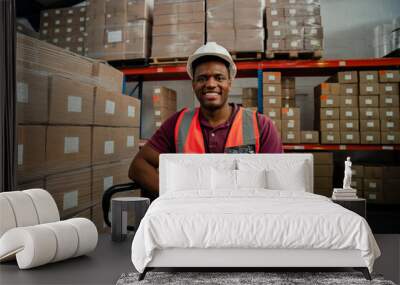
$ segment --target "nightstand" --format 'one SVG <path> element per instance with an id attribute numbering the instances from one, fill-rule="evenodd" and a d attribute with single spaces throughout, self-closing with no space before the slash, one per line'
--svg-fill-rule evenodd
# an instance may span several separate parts
<path id="1" fill-rule="evenodd" d="M 338 204 L 344 207 L 345 208 L 350 210 L 356 213 L 366 219 L 366 199 L 361 198 L 357 198 L 357 199 L 332 199 L 333 202 Z"/>

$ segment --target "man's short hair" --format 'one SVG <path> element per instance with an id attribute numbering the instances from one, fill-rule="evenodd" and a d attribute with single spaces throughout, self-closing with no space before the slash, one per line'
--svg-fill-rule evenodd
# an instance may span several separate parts
<path id="1" fill-rule="evenodd" d="M 214 61 L 223 63 L 226 67 L 228 71 L 228 76 L 230 76 L 229 69 L 230 65 L 229 62 L 228 62 L 220 57 L 212 55 L 206 55 L 208 56 L 204 56 L 200 57 L 193 61 L 192 66 L 193 74 L 193 78 L 195 73 L 196 67 L 197 67 L 201 64 L 205 63 L 206 62 Z"/>

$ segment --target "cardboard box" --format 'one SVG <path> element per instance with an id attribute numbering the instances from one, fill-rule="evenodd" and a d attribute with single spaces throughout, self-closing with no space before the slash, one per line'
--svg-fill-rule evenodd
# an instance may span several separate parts
<path id="1" fill-rule="evenodd" d="M 93 127 L 92 132 L 92 139 L 93 143 L 92 148 L 92 164 L 98 164 L 111 162 L 116 161 L 122 158 L 123 144 L 122 132 L 122 128 L 102 127 Z"/>
<path id="2" fill-rule="evenodd" d="M 360 120 L 379 120 L 380 116 L 379 111 L 381 109 L 377 108 L 360 108 Z"/>
<path id="3" fill-rule="evenodd" d="M 317 193 L 318 189 L 330 189 L 330 192 L 328 193 L 332 194 L 333 188 L 333 184 L 332 177 L 314 177 L 314 192 Z"/>
<path id="4" fill-rule="evenodd" d="M 264 83 L 280 84 L 281 82 L 281 73 L 279 72 L 263 72 L 263 83 L 266 84 Z"/>
<path id="5" fill-rule="evenodd" d="M 303 50 L 304 48 L 304 40 L 302 37 L 296 36 L 297 37 L 291 36 L 286 36 L 285 41 L 285 50 Z"/>
<path id="6" fill-rule="evenodd" d="M 400 192 L 398 187 L 400 184 L 400 180 L 397 175 L 397 179 L 394 179 L 384 180 L 383 185 L 383 195 L 384 193 L 385 204 L 397 204 L 397 206 L 400 202 Z"/>
<path id="7" fill-rule="evenodd" d="M 243 99 L 242 97 L 242 106 L 245 108 L 253 107 L 257 107 L 258 105 L 258 101 L 253 99 Z M 167 110 L 168 116 L 173 115 L 168 111 L 170 110 Z M 161 110 L 161 116 L 163 116 L 163 112 Z M 156 110 L 155 108 L 155 112 L 157 112 Z M 166 117 L 165 119 L 168 117 L 164 116 Z M 164 121 L 164 119 L 161 120 Z"/>
<path id="8" fill-rule="evenodd" d="M 379 73 L 379 81 L 382 82 L 400 82 L 400 71 L 398 70 L 380 70 Z"/>
<path id="9" fill-rule="evenodd" d="M 299 144 L 300 142 L 300 132 L 298 131 L 288 131 L 286 132 L 282 131 L 282 143 L 287 144 Z"/>
<path id="10" fill-rule="evenodd" d="M 280 108 L 282 105 L 282 97 L 280 96 L 265 96 L 263 99 L 263 106 L 265 107 L 267 106 L 273 108 Z"/>
<path id="11" fill-rule="evenodd" d="M 326 95 L 339 96 L 340 94 L 340 84 L 336 83 L 329 83 L 323 82 L 325 83 L 321 83 L 318 87 L 317 85 L 318 93 L 321 95 Z"/>
<path id="12" fill-rule="evenodd" d="M 362 165 L 354 165 L 353 163 L 352 168 L 352 177 L 359 178 L 363 178 L 364 176 L 364 166 Z"/>
<path id="13" fill-rule="evenodd" d="M 386 108 L 381 108 L 379 109 L 380 113 L 380 119 L 382 120 L 395 121 L 399 121 L 400 117 L 399 107 L 390 108 L 384 107 Z"/>
<path id="14" fill-rule="evenodd" d="M 359 88 L 360 95 L 379 95 L 379 84 L 377 83 L 360 83 Z"/>
<path id="15" fill-rule="evenodd" d="M 301 122 L 300 121 L 300 108 L 283 108 L 281 109 L 282 115 L 282 120 L 293 120 Z"/>
<path id="16" fill-rule="evenodd" d="M 121 105 L 120 100 L 122 100 L 122 96 L 118 93 L 112 92 L 100 87 L 95 87 L 94 111 L 94 125 L 111 126 L 118 126 L 118 121 L 120 117 L 121 109 L 120 111 Z"/>
<path id="17" fill-rule="evenodd" d="M 320 165 L 333 164 L 333 153 L 331 152 L 314 152 L 312 153 L 313 155 L 314 165 Z"/>
<path id="18" fill-rule="evenodd" d="M 292 120 L 282 120 L 282 131 L 283 133 L 292 131 L 296 132 L 300 132 L 300 121 Z"/>
<path id="19" fill-rule="evenodd" d="M 321 143 L 324 144 L 340 144 L 340 132 L 336 131 L 337 132 L 321 132 Z"/>
<path id="20" fill-rule="evenodd" d="M 282 123 L 282 121 L 281 120 L 277 120 L 271 119 L 272 122 L 275 127 L 280 134 L 282 127 L 281 129 Z"/>
<path id="21" fill-rule="evenodd" d="M 340 138 L 341 144 L 359 144 L 360 142 L 360 133 L 357 131 L 341 131 L 340 134 Z"/>
<path id="22" fill-rule="evenodd" d="M 320 125 L 320 130 L 324 132 L 336 132 L 340 131 L 340 121 L 338 120 L 321 120 Z"/>
<path id="23" fill-rule="evenodd" d="M 340 96 L 324 95 L 322 95 L 319 97 L 320 101 L 320 106 L 323 108 L 332 108 L 339 107 L 340 105 Z"/>
<path id="24" fill-rule="evenodd" d="M 281 115 L 281 108 L 272 108 L 266 107 L 268 108 L 264 108 L 264 112 L 262 112 L 270 118 L 276 120 L 281 120 L 282 116 Z"/>
<path id="25" fill-rule="evenodd" d="M 360 108 L 374 108 L 379 107 L 379 96 L 373 96 L 367 95 L 365 96 L 360 96 L 359 99 L 359 104 Z"/>
<path id="26" fill-rule="evenodd" d="M 157 87 L 153 89 L 153 95 L 152 97 L 153 107 L 157 108 L 160 107 L 167 107 L 171 108 L 171 107 L 176 109 L 176 104 L 177 100 L 176 93 L 174 90 L 166 88 L 167 87 Z"/>
<path id="27" fill-rule="evenodd" d="M 310 27 L 317 26 L 321 26 L 321 16 L 308 16 L 304 17 L 304 22 L 303 22 L 305 26 L 312 26 Z"/>
<path id="28" fill-rule="evenodd" d="M 351 185 L 351 187 L 358 190 L 362 190 L 363 193 L 363 182 L 362 178 L 352 178 Z"/>
<path id="29" fill-rule="evenodd" d="M 340 120 L 358 120 L 359 118 L 359 109 L 357 108 L 340 108 Z"/>
<path id="30" fill-rule="evenodd" d="M 48 76 L 39 72 L 31 71 L 17 65 L 16 82 L 16 117 L 17 123 L 38 124 L 48 122 Z"/>
<path id="31" fill-rule="evenodd" d="M 316 51 L 324 49 L 323 48 L 323 41 L 322 39 L 312 38 L 305 38 L 304 41 L 304 49 L 307 50 L 316 50 Z"/>
<path id="32" fill-rule="evenodd" d="M 344 83 L 358 83 L 358 72 L 356 71 L 346 71 L 342 72 L 338 72 L 337 76 L 338 80 L 338 82 L 343 84 Z"/>
<path id="33" fill-rule="evenodd" d="M 359 94 L 358 84 L 340 84 L 340 95 L 343 96 L 358 96 Z"/>
<path id="34" fill-rule="evenodd" d="M 45 189 L 44 179 L 41 179 L 33 181 L 17 185 L 16 190 L 20 191 L 30 189 Z"/>
<path id="35" fill-rule="evenodd" d="M 361 132 L 360 135 L 360 140 L 361 144 L 380 144 L 380 132 Z"/>
<path id="36" fill-rule="evenodd" d="M 378 77 L 378 71 L 374 70 L 376 71 L 359 71 L 359 79 L 360 83 L 377 83 L 379 82 Z"/>
<path id="37" fill-rule="evenodd" d="M 268 83 L 270 84 L 263 84 L 263 95 L 266 96 L 281 96 L 281 85 L 279 84 L 272 84 Z"/>
<path id="38" fill-rule="evenodd" d="M 295 98 L 295 89 L 282 88 L 281 91 L 281 95 L 283 99 L 290 99 L 294 100 Z"/>
<path id="39" fill-rule="evenodd" d="M 118 128 L 118 132 L 119 132 L 118 136 L 121 140 L 121 150 L 120 154 L 122 159 L 133 159 L 139 150 L 140 130 L 140 128 Z"/>
<path id="40" fill-rule="evenodd" d="M 363 132 L 375 131 L 379 132 L 380 130 L 380 121 L 378 120 L 360 120 L 360 131 Z"/>
<path id="41" fill-rule="evenodd" d="M 256 88 L 242 88 L 242 99 L 250 99 L 257 100 L 258 94 L 258 89 Z"/>
<path id="42" fill-rule="evenodd" d="M 267 5 L 266 12 L 266 16 L 267 20 L 269 17 L 271 20 L 275 18 L 280 18 L 285 17 L 285 12 L 284 8 L 276 7 L 268 7 Z"/>
<path id="43" fill-rule="evenodd" d="M 340 120 L 340 130 L 343 131 L 349 131 L 347 132 L 355 131 L 359 131 L 359 120 Z"/>
<path id="44" fill-rule="evenodd" d="M 317 131 L 301 131 L 300 134 L 301 136 L 300 143 L 305 144 L 309 143 L 312 144 L 318 144 L 319 142 L 319 132 Z"/>
<path id="45" fill-rule="evenodd" d="M 380 83 L 379 86 L 380 92 L 379 92 L 381 96 L 384 95 L 395 95 L 399 96 L 399 84 L 397 83 Z"/>
<path id="46" fill-rule="evenodd" d="M 384 144 L 400 144 L 400 132 L 381 132 L 381 143 Z"/>
<path id="47" fill-rule="evenodd" d="M 380 121 L 381 125 L 381 131 L 383 132 L 400 131 L 400 123 L 399 121 L 395 121 L 387 120 L 384 119 Z"/>
<path id="48" fill-rule="evenodd" d="M 379 204 L 384 202 L 383 194 L 382 192 L 370 191 L 364 189 L 364 196 L 367 201 L 367 203 Z"/>
<path id="49" fill-rule="evenodd" d="M 98 82 L 96 82 L 102 86 L 102 87 L 111 91 L 120 92 L 122 92 L 123 78 L 123 73 L 119 70 L 107 64 L 99 62 L 94 62 L 93 65 L 92 76 L 96 78 L 97 78 Z"/>
<path id="50" fill-rule="evenodd" d="M 364 178 L 368 178 L 381 179 L 384 177 L 384 167 L 382 166 L 364 166 Z"/>
<path id="51" fill-rule="evenodd" d="M 285 49 L 285 40 L 277 38 L 268 38 L 267 41 L 267 48 L 266 46 L 267 51 L 281 51 Z"/>
<path id="52" fill-rule="evenodd" d="M 20 184 L 27 181 L 37 179 L 45 176 L 47 172 L 45 165 L 45 150 L 46 130 L 46 126 L 18 126 L 17 129 L 16 140 L 17 138 L 17 161 L 16 168 L 17 174 L 17 183 Z"/>
<path id="53" fill-rule="evenodd" d="M 343 95 L 345 96 L 340 96 L 340 107 L 349 108 L 357 108 L 359 104 L 358 105 L 359 97 L 357 96 L 351 96 Z"/>
<path id="54" fill-rule="evenodd" d="M 283 76 L 281 79 L 281 83 L 282 89 L 295 89 L 295 77 L 293 77 Z"/>
<path id="55" fill-rule="evenodd" d="M 333 164 L 329 164 L 325 165 L 318 165 L 318 167 L 315 167 L 314 170 L 314 176 L 317 177 L 332 177 L 333 175 Z"/>
<path id="56" fill-rule="evenodd" d="M 91 160 L 91 127 L 64 126 L 47 126 L 46 143 L 46 159 L 47 169 L 49 173 L 55 173 L 80 168 L 89 167 Z"/>
<path id="57" fill-rule="evenodd" d="M 65 216 L 90 206 L 91 204 L 91 173 L 90 168 L 85 168 L 85 169 L 52 175 L 47 176 L 45 181 L 46 189 L 53 197 L 59 210 L 61 219 Z"/>
<path id="58" fill-rule="evenodd" d="M 398 108 L 399 106 L 399 95 L 380 95 L 379 98 L 379 106 L 384 108 L 387 107 L 391 108 L 396 107 Z"/>
<path id="59" fill-rule="evenodd" d="M 284 108 L 295 108 L 296 106 L 296 101 L 293 99 L 288 99 L 284 98 L 280 101 L 282 102 L 281 105 Z"/>
<path id="60" fill-rule="evenodd" d="M 339 108 L 321 108 L 320 111 L 320 119 L 323 120 L 338 120 L 340 117 L 340 113 Z"/>
<path id="61" fill-rule="evenodd" d="M 140 127 L 141 101 L 138 99 L 131 96 L 123 95 L 115 95 L 120 97 L 120 109 L 119 107 L 120 112 L 116 115 L 120 118 L 118 118 L 118 124 L 122 126 L 135 127 Z"/>
<path id="62" fill-rule="evenodd" d="M 85 218 L 91 220 L 92 218 L 91 210 L 90 208 L 86 210 L 82 210 L 84 211 L 78 213 L 71 218 Z"/>
<path id="63" fill-rule="evenodd" d="M 363 180 L 363 187 L 364 191 L 371 192 L 382 192 L 383 188 L 383 183 L 381 179 L 365 178 Z"/>
<path id="64" fill-rule="evenodd" d="M 93 112 L 94 90 L 94 86 L 85 83 L 59 76 L 55 75 L 50 77 L 49 90 L 50 95 L 49 104 L 49 124 L 71 124 L 88 125 L 93 123 Z"/>

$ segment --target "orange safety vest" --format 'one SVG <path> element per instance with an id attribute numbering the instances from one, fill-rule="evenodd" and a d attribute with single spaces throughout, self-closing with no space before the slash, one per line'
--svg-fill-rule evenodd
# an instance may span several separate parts
<path id="1" fill-rule="evenodd" d="M 206 153 L 206 150 L 202 131 L 199 118 L 199 108 L 192 110 L 186 108 L 181 111 L 178 117 L 175 127 L 174 133 L 176 152 L 179 153 Z M 254 145 L 256 153 L 259 153 L 260 143 L 260 136 L 257 116 L 257 112 L 240 107 L 234 119 L 225 144 L 225 150 L 228 148 L 249 145 Z"/>

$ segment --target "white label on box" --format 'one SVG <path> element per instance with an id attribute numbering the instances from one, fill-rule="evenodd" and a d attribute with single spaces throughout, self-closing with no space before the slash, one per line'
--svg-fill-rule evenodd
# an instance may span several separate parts
<path id="1" fill-rule="evenodd" d="M 60 20 L 56 20 L 55 23 L 55 25 L 59 25 L 60 24 Z"/>
<path id="2" fill-rule="evenodd" d="M 154 91 L 155 95 L 156 94 L 162 93 L 161 92 L 160 88 L 155 88 Z"/>
<path id="3" fill-rule="evenodd" d="M 269 75 L 268 78 L 268 80 L 273 81 L 277 80 L 276 79 L 275 75 Z"/>
<path id="4" fill-rule="evenodd" d="M 274 30 L 274 33 L 273 31 L 274 36 L 280 36 L 281 35 L 281 31 L 279 30 Z"/>
<path id="5" fill-rule="evenodd" d="M 376 188 L 376 182 L 369 182 L 369 187 L 372 188 Z"/>
<path id="6" fill-rule="evenodd" d="M 289 9 L 289 14 L 293 16 L 296 15 L 297 10 L 295 9 Z"/>
<path id="7" fill-rule="evenodd" d="M 287 139 L 294 139 L 295 137 L 296 136 L 292 133 L 288 133 L 287 135 Z"/>
<path id="8" fill-rule="evenodd" d="M 313 12 L 314 11 L 314 7 L 312 6 L 307 6 L 307 11 L 309 12 Z"/>
<path id="9" fill-rule="evenodd" d="M 78 112 L 78 113 L 82 112 L 82 98 L 78 96 L 68 96 L 68 102 L 67 106 L 68 112 Z"/>
<path id="10" fill-rule="evenodd" d="M 388 92 L 392 92 L 393 90 L 393 86 L 385 86 L 385 91 Z"/>
<path id="11" fill-rule="evenodd" d="M 352 99 L 347 99 L 346 97 L 345 101 L 345 105 L 352 105 Z"/>
<path id="12" fill-rule="evenodd" d="M 365 115 L 366 113 L 366 116 L 371 117 L 369 116 L 373 116 L 373 111 L 366 111 Z"/>
<path id="13" fill-rule="evenodd" d="M 85 21 L 85 17 L 80 17 L 80 22 L 84 22 Z"/>
<path id="14" fill-rule="evenodd" d="M 122 30 L 119 30 L 115 31 L 108 31 L 107 34 L 107 42 L 110 43 L 121 42 L 122 40 Z"/>
<path id="15" fill-rule="evenodd" d="M 334 125 L 333 123 L 327 123 L 326 126 L 327 129 L 333 129 Z"/>
<path id="16" fill-rule="evenodd" d="M 268 86 L 268 91 L 273 92 L 277 91 L 276 90 L 275 86 Z"/>
<path id="17" fill-rule="evenodd" d="M 294 116 L 294 110 L 292 109 L 288 109 L 287 116 L 290 117 Z"/>
<path id="18" fill-rule="evenodd" d="M 160 116 L 161 115 L 161 111 L 159 110 L 155 110 L 154 114 L 156 115 L 154 116 Z"/>
<path id="19" fill-rule="evenodd" d="M 67 19 L 67 23 L 70 24 L 72 23 L 72 19 Z"/>
<path id="20" fill-rule="evenodd" d="M 71 41 L 71 37 L 66 37 L 66 42 L 70 42 Z"/>
<path id="21" fill-rule="evenodd" d="M 353 140 L 353 134 L 346 134 L 346 139 L 349 140 Z"/>
<path id="22" fill-rule="evenodd" d="M 113 176 L 106 176 L 108 177 L 104 177 L 103 180 L 103 191 L 105 191 L 109 188 L 113 186 Z"/>
<path id="23" fill-rule="evenodd" d="M 372 99 L 366 99 L 365 102 L 366 105 L 371 105 L 372 103 Z"/>
<path id="24" fill-rule="evenodd" d="M 316 28 L 312 28 L 310 31 L 311 36 L 312 35 L 316 35 L 318 31 Z"/>
<path id="25" fill-rule="evenodd" d="M 129 105 L 128 108 L 128 117 L 135 117 L 135 106 L 133 106 Z"/>
<path id="26" fill-rule="evenodd" d="M 387 136 L 387 140 L 390 141 L 394 141 L 395 137 L 396 136 L 388 134 Z"/>
<path id="27" fill-rule="evenodd" d="M 272 104 L 276 104 L 276 98 L 269 98 L 269 103 Z"/>
<path id="28" fill-rule="evenodd" d="M 127 147 L 134 147 L 135 143 L 134 145 L 134 136 L 127 136 Z"/>
<path id="29" fill-rule="evenodd" d="M 394 77 L 394 73 L 390 72 L 388 72 L 387 71 L 386 76 L 388 79 L 393 79 Z"/>
<path id="30" fill-rule="evenodd" d="M 77 207 L 78 205 L 78 191 L 77 190 L 73 191 L 64 193 L 63 198 L 63 210 L 65 210 Z"/>
<path id="31" fill-rule="evenodd" d="M 353 88 L 346 88 L 346 94 L 353 94 Z"/>
<path id="32" fill-rule="evenodd" d="M 18 144 L 17 149 L 17 157 L 18 165 L 23 165 L 23 151 L 24 147 L 23 144 Z"/>
<path id="33" fill-rule="evenodd" d="M 346 128 L 353 128 L 353 122 L 348 122 L 344 125 L 346 125 Z"/>
<path id="34" fill-rule="evenodd" d="M 44 22 L 43 25 L 44 27 L 48 27 L 48 22 Z"/>
<path id="35" fill-rule="evenodd" d="M 68 14 L 73 14 L 73 10 L 71 8 L 69 11 L 68 9 Z"/>
<path id="36" fill-rule="evenodd" d="M 278 11 L 274 9 L 271 9 L 271 15 L 273 16 L 278 15 Z"/>
<path id="37" fill-rule="evenodd" d="M 84 27 L 80 27 L 79 29 L 82 33 L 84 31 Z M 85 35 L 86 37 L 86 34 Z"/>
<path id="38" fill-rule="evenodd" d="M 333 105 L 333 99 L 327 99 L 326 102 L 327 105 Z"/>
<path id="39" fill-rule="evenodd" d="M 310 18 L 307 20 L 307 24 L 311 25 L 315 23 L 315 18 Z"/>
<path id="40" fill-rule="evenodd" d="M 290 46 L 293 47 L 298 47 L 298 42 L 296 39 L 295 41 L 291 41 Z"/>
<path id="41" fill-rule="evenodd" d="M 345 74 L 344 79 L 345 80 L 347 81 L 352 80 L 352 75 L 350 74 Z"/>
<path id="42" fill-rule="evenodd" d="M 371 86 L 366 86 L 366 92 L 373 92 L 373 87 Z"/>
<path id="43" fill-rule="evenodd" d="M 155 123 L 156 127 L 160 127 L 162 123 L 159 121 L 158 121 Z"/>
<path id="44" fill-rule="evenodd" d="M 373 128 L 374 126 L 374 122 L 372 121 L 368 121 L 367 124 L 368 129 L 369 128 Z"/>
<path id="45" fill-rule="evenodd" d="M 272 26 L 275 27 L 279 26 L 279 21 L 272 21 Z"/>
<path id="46" fill-rule="evenodd" d="M 353 117 L 353 112 L 351 111 L 346 111 L 345 114 L 346 117 Z"/>
<path id="47" fill-rule="evenodd" d="M 17 81 L 17 102 L 22 103 L 29 103 L 29 89 L 28 84 L 27 84 L 24 82 Z"/>
<path id="48" fill-rule="evenodd" d="M 332 135 L 327 135 L 327 140 L 330 141 L 334 141 L 334 136 Z"/>
<path id="49" fill-rule="evenodd" d="M 295 20 L 290 20 L 289 25 L 293 26 L 297 26 L 297 21 Z"/>
<path id="50" fill-rule="evenodd" d="M 312 46 L 319 46 L 320 45 L 320 41 L 315 39 L 312 39 L 310 42 Z"/>
<path id="51" fill-rule="evenodd" d="M 367 135 L 366 138 L 367 141 L 373 141 L 374 139 L 375 138 L 371 135 Z"/>
<path id="52" fill-rule="evenodd" d="M 326 116 L 333 116 L 333 110 L 326 110 L 325 114 L 326 112 Z"/>
<path id="53" fill-rule="evenodd" d="M 276 112 L 275 111 L 271 111 L 268 113 L 270 117 L 276 117 Z"/>
<path id="54" fill-rule="evenodd" d="M 79 151 L 79 137 L 64 137 L 64 154 L 78 153 Z"/>
<path id="55" fill-rule="evenodd" d="M 374 76 L 370 74 L 369 73 L 366 77 L 367 80 L 374 80 Z"/>
<path id="56" fill-rule="evenodd" d="M 277 3 L 277 0 L 270 0 L 270 3 Z"/>
<path id="57" fill-rule="evenodd" d="M 56 11 L 55 9 L 55 14 L 58 15 L 62 12 L 61 11 L 57 9 Z"/>
<path id="58" fill-rule="evenodd" d="M 114 152 L 114 141 L 112 140 L 108 140 L 110 141 L 105 141 L 104 144 L 104 154 L 106 155 L 115 153 Z"/>
<path id="59" fill-rule="evenodd" d="M 386 111 L 386 117 L 393 117 L 393 111 Z"/>
<path id="60" fill-rule="evenodd" d="M 311 133 L 307 133 L 306 132 L 305 137 L 307 140 L 312 139 L 313 139 L 313 135 Z"/>
<path id="61" fill-rule="evenodd" d="M 80 52 L 82 51 L 82 47 L 77 47 L 77 51 Z"/>
<path id="62" fill-rule="evenodd" d="M 294 120 L 293 122 L 292 120 L 288 122 L 287 127 L 290 128 L 294 128 Z"/>
<path id="63" fill-rule="evenodd" d="M 45 29 L 44 29 L 41 31 L 43 35 L 47 35 L 48 31 Z"/>
<path id="64" fill-rule="evenodd" d="M 105 113 L 109 114 L 113 114 L 112 115 L 115 113 L 115 102 L 110 100 L 106 100 L 105 109 Z"/>
<path id="65" fill-rule="evenodd" d="M 393 98 L 385 98 L 385 103 L 388 104 L 393 104 Z"/>
<path id="66" fill-rule="evenodd" d="M 72 28 L 67 28 L 67 32 L 69 33 L 72 32 Z"/>
<path id="67" fill-rule="evenodd" d="M 368 196 L 369 199 L 372 200 L 376 200 L 376 198 L 377 198 L 375 193 L 370 193 Z"/>
<path id="68" fill-rule="evenodd" d="M 80 7 L 80 12 L 85 12 L 86 10 L 85 6 L 84 8 L 83 6 L 81 9 Z"/>
<path id="69" fill-rule="evenodd" d="M 45 17 L 48 17 L 49 13 L 48 15 L 48 12 L 47 12 L 43 13 L 44 18 Z"/>
<path id="70" fill-rule="evenodd" d="M 54 38 L 53 41 L 53 43 L 58 43 L 58 38 Z"/>
<path id="71" fill-rule="evenodd" d="M 56 33 L 59 33 L 61 31 L 59 30 L 61 29 L 58 28 L 54 29 L 55 34 Z"/>
<path id="72" fill-rule="evenodd" d="M 83 42 L 83 37 L 79 37 L 78 40 L 78 42 Z"/>
<path id="73" fill-rule="evenodd" d="M 279 48 L 279 43 L 278 42 L 274 42 L 273 44 L 272 42 L 272 48 L 276 49 Z"/>
<path id="74" fill-rule="evenodd" d="M 394 128 L 394 122 L 386 122 L 386 127 L 389 128 Z"/>

